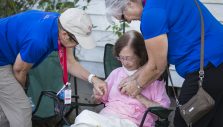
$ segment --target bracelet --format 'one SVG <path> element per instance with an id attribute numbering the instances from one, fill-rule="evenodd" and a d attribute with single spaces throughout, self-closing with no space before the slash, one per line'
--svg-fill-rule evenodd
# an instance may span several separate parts
<path id="1" fill-rule="evenodd" d="M 92 84 L 93 83 L 92 80 L 93 77 L 97 75 L 94 74 L 90 74 L 88 77 L 88 82 Z"/>
<path id="2" fill-rule="evenodd" d="M 143 89 L 143 88 L 137 79 L 136 80 L 136 84 L 138 89 Z"/>

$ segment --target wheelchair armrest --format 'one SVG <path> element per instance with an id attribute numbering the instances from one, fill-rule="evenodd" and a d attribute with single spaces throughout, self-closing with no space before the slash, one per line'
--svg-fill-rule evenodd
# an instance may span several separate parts
<path id="1" fill-rule="evenodd" d="M 156 115 L 161 119 L 163 119 L 167 120 L 169 115 L 171 111 L 174 111 L 171 109 L 169 109 L 161 107 L 151 107 L 147 109 L 144 114 L 141 122 L 139 127 L 143 127 L 144 122 L 148 113 L 149 112 L 150 112 Z"/>
<path id="2" fill-rule="evenodd" d="M 150 110 L 148 111 L 156 115 L 160 118 L 163 119 L 167 119 L 169 115 L 171 112 L 172 111 L 174 111 L 172 109 L 168 109 L 163 107 L 151 107 L 146 110 Z"/>

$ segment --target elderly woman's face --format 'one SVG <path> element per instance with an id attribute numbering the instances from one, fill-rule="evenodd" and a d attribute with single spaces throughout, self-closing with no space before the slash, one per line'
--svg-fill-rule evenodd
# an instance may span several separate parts
<path id="1" fill-rule="evenodd" d="M 126 46 L 120 51 L 119 55 L 120 56 L 116 58 L 122 63 L 122 65 L 126 68 L 128 69 L 126 70 L 130 70 L 129 71 L 138 69 L 140 61 L 140 58 L 135 54 L 133 49 L 131 47 L 127 46 Z"/>

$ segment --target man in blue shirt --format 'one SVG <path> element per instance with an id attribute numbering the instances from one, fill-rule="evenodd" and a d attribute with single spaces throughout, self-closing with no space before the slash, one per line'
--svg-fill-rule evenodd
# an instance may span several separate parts
<path id="1" fill-rule="evenodd" d="M 121 91 L 126 94 L 135 96 L 141 92 L 141 89 L 137 89 L 137 85 L 141 85 L 141 87 L 145 87 L 145 84 L 150 83 L 158 78 L 165 70 L 168 63 L 175 65 L 177 73 L 186 79 L 182 87 L 179 98 L 180 104 L 185 104 L 194 95 L 195 95 L 198 89 L 198 74 L 200 62 L 200 50 L 201 44 L 200 40 L 201 32 L 201 22 L 199 12 L 194 0 L 147 0 L 144 6 L 142 0 L 106 0 L 107 14 L 112 16 L 119 20 L 123 20 L 130 22 L 133 20 L 141 20 L 140 28 L 144 37 L 145 43 L 149 58 L 149 62 L 143 66 L 144 67 L 133 76 L 128 78 L 136 80 L 124 80 L 121 84 Z M 195 127 L 216 127 L 223 124 L 222 120 L 219 119 L 223 117 L 223 84 L 222 86 L 223 78 L 222 79 L 223 71 L 223 26 L 208 10 L 199 0 L 197 0 L 201 9 L 204 18 L 205 34 L 204 62 L 205 72 L 203 87 L 215 100 L 216 104 L 213 110 L 192 126 Z M 177 108 L 174 122 L 176 127 L 185 127 L 187 126 L 181 117 Z"/>
<path id="2" fill-rule="evenodd" d="M 73 49 L 76 45 L 80 44 L 84 48 L 89 49 L 95 47 L 95 44 L 91 36 L 92 28 L 92 24 L 89 16 L 82 10 L 74 8 L 68 9 L 60 15 L 60 14 L 52 12 L 45 12 L 34 10 L 29 11 L 21 13 L 4 18 L 0 19 L 0 89 L 0 107 L 4 111 L 0 113 L 0 117 L 4 113 L 9 122 L 10 127 L 31 127 L 31 106 L 27 97 L 24 92 L 22 86 L 24 87 L 26 80 L 26 76 L 29 70 L 37 65 L 53 51 L 58 51 L 58 44 L 66 48 L 67 60 L 66 58 L 67 64 L 68 72 L 72 75 L 82 79 L 87 80 L 94 85 L 94 86 L 102 95 L 106 90 L 106 86 L 105 82 L 96 77 L 95 75 L 91 74 L 80 65 L 74 58 L 73 53 Z M 0 126 L 4 125 L 0 122 Z"/>

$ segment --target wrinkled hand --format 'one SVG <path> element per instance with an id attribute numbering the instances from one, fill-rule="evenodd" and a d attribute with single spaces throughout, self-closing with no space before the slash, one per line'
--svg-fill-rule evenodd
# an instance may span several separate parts
<path id="1" fill-rule="evenodd" d="M 102 96 L 106 94 L 107 94 L 107 87 L 106 82 L 96 77 L 94 77 L 93 80 L 93 85 L 95 90 L 98 94 Z"/>
<path id="2" fill-rule="evenodd" d="M 137 95 L 141 93 L 141 89 L 137 88 L 137 86 L 136 82 L 137 84 L 136 80 L 131 77 L 129 77 L 125 79 L 120 83 L 119 87 L 122 94 L 125 94 L 132 97 L 136 97 Z"/>
<path id="3" fill-rule="evenodd" d="M 101 103 L 101 102 L 103 95 L 99 95 L 101 94 L 94 88 L 93 89 L 93 96 L 92 94 L 91 98 L 94 104 L 95 103 Z"/>

